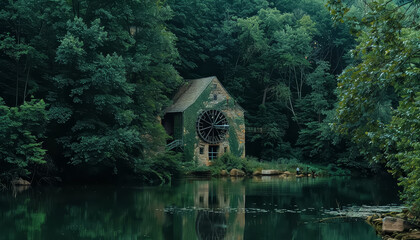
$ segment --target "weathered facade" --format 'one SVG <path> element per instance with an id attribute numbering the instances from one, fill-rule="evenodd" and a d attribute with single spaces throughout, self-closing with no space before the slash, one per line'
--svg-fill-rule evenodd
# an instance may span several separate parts
<path id="1" fill-rule="evenodd" d="M 173 104 L 166 109 L 162 124 L 169 135 L 173 138 L 169 148 L 181 147 L 183 150 L 187 159 L 194 160 L 206 165 L 210 165 L 212 160 L 226 152 L 230 152 L 236 156 L 245 157 L 245 132 L 244 111 L 235 101 L 223 87 L 216 77 L 210 77 L 206 78 L 198 79 L 187 81 L 185 85 L 180 88 L 173 100 Z"/>

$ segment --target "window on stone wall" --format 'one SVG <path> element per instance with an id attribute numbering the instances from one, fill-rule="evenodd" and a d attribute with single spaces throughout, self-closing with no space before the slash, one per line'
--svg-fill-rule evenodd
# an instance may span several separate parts
<path id="1" fill-rule="evenodd" d="M 217 145 L 210 145 L 209 148 L 208 157 L 209 155 L 209 160 L 212 161 L 217 158 L 219 150 L 219 146 Z"/>
<path id="2" fill-rule="evenodd" d="M 217 100 L 217 94 L 214 94 L 213 96 L 213 100 Z"/>
<path id="3" fill-rule="evenodd" d="M 204 154 L 204 147 L 200 147 L 199 152 L 201 153 L 199 154 Z"/>
<path id="4" fill-rule="evenodd" d="M 224 152 L 227 153 L 228 148 L 226 147 L 224 147 Z"/>

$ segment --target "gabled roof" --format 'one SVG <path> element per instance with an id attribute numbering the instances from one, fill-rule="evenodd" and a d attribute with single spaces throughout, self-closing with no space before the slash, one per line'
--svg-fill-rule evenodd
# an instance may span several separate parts
<path id="1" fill-rule="evenodd" d="M 173 104 L 164 111 L 167 113 L 184 112 L 188 107 L 192 105 L 212 81 L 216 77 L 212 76 L 213 77 L 202 78 L 200 79 L 188 80 L 186 84 L 181 87 L 176 94 L 173 100 Z"/>
<path id="2" fill-rule="evenodd" d="M 164 113 L 172 113 L 183 112 L 194 103 L 203 92 L 214 79 L 216 79 L 222 87 L 225 92 L 229 95 L 226 90 L 223 86 L 214 75 L 211 77 L 204 78 L 189 80 L 187 80 L 187 83 L 181 87 L 175 95 L 173 99 L 173 104 L 166 109 Z M 244 111 L 240 105 L 236 103 L 237 106 L 243 111 Z"/>

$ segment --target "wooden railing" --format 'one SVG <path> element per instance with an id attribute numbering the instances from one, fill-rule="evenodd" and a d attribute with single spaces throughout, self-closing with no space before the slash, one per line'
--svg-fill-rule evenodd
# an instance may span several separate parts
<path id="1" fill-rule="evenodd" d="M 178 147 L 182 148 L 183 144 L 183 141 L 181 139 L 177 139 L 166 145 L 166 150 L 169 151 L 173 149 Z"/>
<path id="2" fill-rule="evenodd" d="M 247 132 L 245 133 L 263 133 L 265 132 L 263 128 L 259 127 L 246 127 L 245 131 Z"/>

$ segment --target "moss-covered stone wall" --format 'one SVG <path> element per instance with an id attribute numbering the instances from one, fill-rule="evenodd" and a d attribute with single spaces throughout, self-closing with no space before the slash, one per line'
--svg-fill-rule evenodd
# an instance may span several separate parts
<path id="1" fill-rule="evenodd" d="M 177 139 L 183 139 L 183 124 L 182 113 L 176 113 L 174 116 L 174 138 Z"/>
<path id="2" fill-rule="evenodd" d="M 229 125 L 230 125 L 229 130 L 225 137 L 225 140 L 218 144 L 219 148 L 219 155 L 223 154 L 225 150 L 237 156 L 245 157 L 245 126 L 243 109 L 236 104 L 216 78 L 213 79 L 213 80 L 202 93 L 196 101 L 188 108 L 184 112 L 183 117 L 184 149 L 185 157 L 189 160 L 195 160 L 200 164 L 208 165 L 212 163 L 208 161 L 208 154 L 209 144 L 200 139 L 196 131 L 196 124 L 197 118 L 202 111 L 213 109 L 221 111 L 226 115 Z M 204 150 L 202 154 L 200 154 L 200 147 Z"/>

